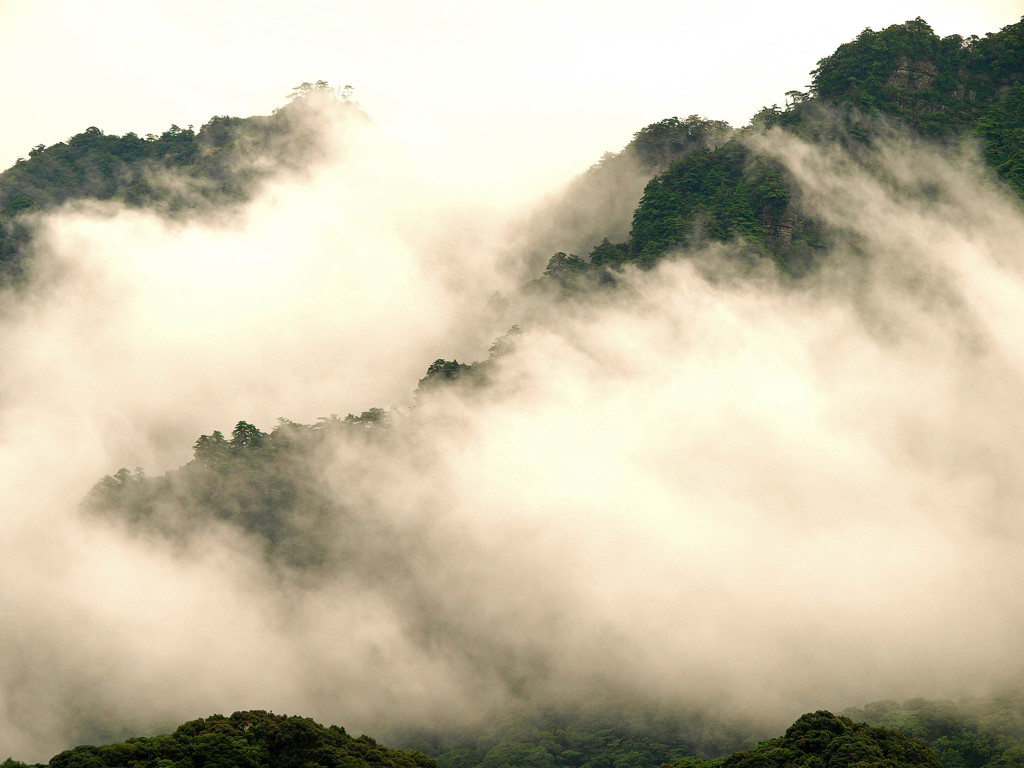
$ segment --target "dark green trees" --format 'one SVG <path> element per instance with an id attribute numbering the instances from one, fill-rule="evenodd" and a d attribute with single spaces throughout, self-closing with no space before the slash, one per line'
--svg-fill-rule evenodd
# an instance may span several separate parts
<path id="1" fill-rule="evenodd" d="M 647 126 L 636 133 L 627 149 L 634 152 L 644 166 L 660 170 L 667 168 L 672 161 L 696 149 L 713 148 L 725 142 L 732 130 L 728 123 L 721 121 L 709 120 L 696 115 L 692 115 L 683 120 L 677 117 L 668 118 Z"/>
<path id="2" fill-rule="evenodd" d="M 133 474 L 124 469 L 99 481 L 82 504 L 85 512 L 124 522 L 141 530 L 155 532 L 171 540 L 187 541 L 213 525 L 230 525 L 262 548 L 270 565 L 315 567 L 328 555 L 323 539 L 315 533 L 315 527 L 337 517 L 342 511 L 332 499 L 317 468 L 317 462 L 326 462 L 328 449 L 325 444 L 336 425 L 330 419 L 314 425 L 303 425 L 283 420 L 273 431 L 267 434 L 248 422 L 238 421 L 229 440 L 219 431 L 198 437 L 193 447 L 193 461 L 160 477 L 146 477 L 138 470 Z M 386 419 L 376 414 L 337 421 L 337 426 L 364 440 L 371 437 L 365 426 L 371 423 L 377 429 L 386 428 Z"/>
<path id="3" fill-rule="evenodd" d="M 810 92 L 790 91 L 785 110 L 772 106 L 759 111 L 748 128 L 730 135 L 725 125 L 695 117 L 660 121 L 637 133 L 630 147 L 661 172 L 648 183 L 633 217 L 629 240 L 617 244 L 606 239 L 592 249 L 589 263 L 582 265 L 557 253 L 545 276 L 563 284 L 575 273 L 633 263 L 643 268 L 655 265 L 665 254 L 715 241 L 739 244 L 729 252 L 751 261 L 768 256 L 788 275 L 799 276 L 811 269 L 831 238 L 826 227 L 802 210 L 798 188 L 780 163 L 760 153 L 755 142 L 748 141 L 751 132 L 780 127 L 812 142 L 838 144 L 857 154 L 893 132 L 951 143 L 979 138 L 987 161 L 1012 188 L 1024 193 L 1024 20 L 983 38 L 938 37 L 924 20 L 919 18 L 875 32 L 869 28 L 817 64 Z"/>
<path id="4" fill-rule="evenodd" d="M 522 768 L 648 768 L 662 764 L 669 768 L 942 768 L 934 752 L 919 741 L 892 730 L 874 727 L 823 711 L 803 715 L 781 737 L 762 742 L 754 748 L 717 759 L 693 758 L 693 746 L 681 731 L 679 721 L 638 719 L 642 724 L 550 714 L 537 721 L 512 718 L 469 745 L 435 744 L 430 750 L 438 755 L 438 763 L 419 751 L 386 749 L 367 737 L 352 738 L 339 726 L 324 727 L 309 719 L 254 711 L 189 721 L 170 734 L 100 746 L 81 746 L 54 756 L 49 768 L 366 768 Z"/>
<path id="5" fill-rule="evenodd" d="M 214 117 L 198 131 L 173 125 L 159 136 L 108 135 L 95 126 L 52 146 L 36 145 L 29 153 L 29 158 L 0 173 L 0 286 L 16 280 L 21 273 L 21 262 L 28 252 L 29 228 L 20 214 L 50 210 L 73 200 L 117 201 L 131 207 L 151 207 L 171 216 L 200 214 L 246 201 L 268 176 L 280 168 L 301 169 L 323 155 L 321 127 L 335 118 L 366 119 L 355 103 L 337 96 L 324 80 L 314 84 L 304 83 L 294 90 L 291 103 L 271 115 L 246 118 Z"/>
<path id="6" fill-rule="evenodd" d="M 954 701 L 932 701 L 919 698 L 899 703 L 892 701 L 880 701 L 845 711 L 851 717 L 864 720 L 873 725 L 898 730 L 925 742 L 935 751 L 944 768 L 967 768 L 1006 767 L 1024 765 L 1024 691 L 1018 689 L 983 698 Z"/>
<path id="7" fill-rule="evenodd" d="M 229 717 L 217 715 L 184 723 L 171 734 L 146 738 L 132 738 L 125 742 L 98 747 L 82 746 L 58 754 L 49 762 L 50 768 L 371 768 L 438 768 L 433 760 L 416 751 L 388 749 L 366 736 L 351 738 L 344 729 L 336 726 L 325 727 L 308 718 L 277 715 L 263 711 L 235 712 Z"/>
<path id="8" fill-rule="evenodd" d="M 701 760 L 679 761 L 671 764 L 672 768 L 942 768 L 937 757 L 924 743 L 898 732 L 854 722 L 848 718 L 825 711 L 804 714 L 780 737 L 763 742 L 754 749 L 737 753 L 715 760 Z"/>

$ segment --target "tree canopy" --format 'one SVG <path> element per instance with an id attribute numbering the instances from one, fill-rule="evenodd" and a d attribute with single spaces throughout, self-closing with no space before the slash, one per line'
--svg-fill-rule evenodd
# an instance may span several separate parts
<path id="1" fill-rule="evenodd" d="M 365 735 L 354 739 L 338 726 L 325 727 L 308 718 L 280 715 L 262 711 L 235 712 L 229 717 L 217 715 L 184 723 L 171 734 L 148 737 L 131 738 L 124 742 L 98 746 L 79 746 L 56 755 L 49 763 L 50 768 L 372 768 L 437 768 L 436 762 L 417 751 L 388 749 Z"/>

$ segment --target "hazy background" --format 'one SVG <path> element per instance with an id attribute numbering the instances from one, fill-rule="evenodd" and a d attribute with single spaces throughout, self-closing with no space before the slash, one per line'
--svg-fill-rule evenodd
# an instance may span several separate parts
<path id="1" fill-rule="evenodd" d="M 269 111 L 296 82 L 321 77 L 352 84 L 378 127 L 354 131 L 344 157 L 303 178 L 281 177 L 231 220 L 178 223 L 108 205 L 64 209 L 41 220 L 32 289 L 0 308 L 0 753 L 37 761 L 84 739 L 154 730 L 194 717 L 252 707 L 301 714 L 373 734 L 399 726 L 474 722 L 516 704 L 619 696 L 641 702 L 717 706 L 784 724 L 809 708 L 854 706 L 873 699 L 982 693 L 1020 676 L 1024 594 L 1020 497 L 1024 393 L 1024 215 L 967 154 L 947 156 L 907 144 L 882 149 L 876 171 L 775 135 L 763 144 L 795 172 L 810 210 L 843 231 L 822 275 L 794 293 L 767 276 L 740 282 L 719 269 L 722 248 L 634 276 L 618 298 L 546 307 L 517 297 L 509 268 L 529 198 L 562 172 L 598 159 L 580 147 L 604 111 L 569 113 L 588 88 L 563 79 L 560 100 L 541 58 L 504 39 L 514 24 L 490 16 L 475 23 L 503 36 L 469 46 L 481 55 L 508 50 L 488 87 L 461 79 L 461 96 L 393 95 L 373 73 L 294 72 L 287 53 L 344 57 L 345 46 L 397 46 L 380 66 L 381 80 L 424 76 L 425 29 L 437 29 L 436 49 L 451 57 L 451 29 L 470 29 L 476 7 L 439 6 L 430 23 L 384 21 L 360 38 L 361 12 L 228 13 L 120 8 L 140 25 L 95 29 L 69 9 L 7 5 L 4 32 L 23 22 L 38 42 L 47 28 L 98 61 L 92 105 L 126 83 L 112 74 L 108 40 L 122 40 L 125 77 L 145 71 L 168 29 L 192 30 L 217 64 L 264 99 L 262 71 L 281 77 L 262 107 L 217 100 L 194 123 L 214 113 Z M 408 411 L 414 383 L 436 357 L 477 360 L 513 320 L 527 330 L 498 390 L 487 397 L 440 397 L 404 420 L 401 446 L 383 452 L 343 443 L 321 469 L 352 510 L 353 525 L 322 532 L 363 556 L 312 583 L 269 572 L 249 541 L 225 528 L 182 549 L 80 516 L 77 505 L 96 480 L 124 465 L 157 474 L 188 460 L 195 437 L 246 419 L 268 431 L 278 415 L 301 421 L 396 403 Z M 665 34 L 638 72 L 655 70 L 679 89 L 748 51 L 762 63 L 727 69 L 738 81 L 763 72 L 812 10 L 791 9 L 796 27 L 772 36 L 752 18 L 758 44 L 705 47 L 702 66 L 669 65 L 687 50 L 652 10 L 629 36 L 624 9 L 595 6 L 595 21 L 519 5 L 506 12 L 557 62 L 560 43 L 592 47 L 585 24 L 616 30 L 636 43 Z M 157 57 L 135 103 L 140 115 L 175 100 L 170 72 L 197 67 L 182 100 L 218 82 L 200 56 L 175 49 Z M 618 139 L 596 137 L 597 150 L 619 147 L 649 120 L 697 111 L 741 123 L 775 93 L 725 115 L 677 90 L 667 106 L 635 111 Z M 1016 19 L 947 29 L 924 7 L 894 17 L 857 19 L 799 63 L 800 75 L 779 88 L 801 87 L 813 62 L 864 28 L 924 15 L 942 34 L 991 31 Z M 191 110 L 115 125 L 133 98 L 121 92 L 97 118 L 78 119 L 48 143 L 95 123 L 109 131 L 159 131 Z M 721 21 L 680 12 L 679 27 L 709 46 Z M 36 80 L 25 114 L 72 103 Z M 510 92 L 520 70 L 534 73 L 533 96 Z M 213 33 L 217 23 L 248 38 L 234 50 Z M 496 291 L 509 298 L 502 312 L 489 299 Z M 599 108 L 621 118 L 611 98 Z M 69 62 L 67 78 L 89 69 Z"/>

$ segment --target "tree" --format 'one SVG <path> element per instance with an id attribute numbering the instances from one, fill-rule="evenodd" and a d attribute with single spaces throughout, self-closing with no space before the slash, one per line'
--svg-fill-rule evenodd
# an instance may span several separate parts
<path id="1" fill-rule="evenodd" d="M 545 277 L 556 281 L 564 288 L 568 287 L 574 281 L 575 277 L 586 270 L 587 264 L 582 258 L 574 254 L 567 254 L 563 252 L 557 252 L 550 258 L 544 273 Z"/>
<path id="2" fill-rule="evenodd" d="M 335 91 L 326 80 L 319 80 L 314 83 L 304 82 L 292 89 L 292 93 L 289 96 L 289 101 L 294 101 L 315 95 L 327 96 L 335 99 Z M 351 86 L 344 87 L 349 90 L 350 96 Z"/>
<path id="3" fill-rule="evenodd" d="M 228 446 L 228 443 L 220 431 L 215 430 L 211 435 L 202 435 L 196 441 L 193 448 L 193 455 L 196 460 L 208 466 L 224 453 Z"/>
<path id="4" fill-rule="evenodd" d="M 260 448 L 267 434 L 261 432 L 257 427 L 244 421 L 239 421 L 233 429 L 232 434 L 231 445 L 237 448 Z"/>

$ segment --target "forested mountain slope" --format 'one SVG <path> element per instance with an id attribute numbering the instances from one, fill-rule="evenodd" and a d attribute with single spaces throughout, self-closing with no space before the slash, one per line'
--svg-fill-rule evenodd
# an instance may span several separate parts
<path id="1" fill-rule="evenodd" d="M 1016 690 L 989 697 L 957 701 L 931 701 L 920 698 L 900 703 L 888 700 L 848 709 L 843 713 L 851 718 L 881 727 L 895 729 L 928 743 L 937 754 L 943 766 L 977 768 L 984 766 L 1024 766 L 1024 692 Z"/>
<path id="2" fill-rule="evenodd" d="M 563 279 L 593 267 L 634 263 L 648 268 L 669 251 L 711 241 L 743 240 L 748 258 L 769 257 L 786 273 L 798 276 L 809 271 L 830 240 L 826 226 L 808 215 L 800 203 L 800 190 L 780 162 L 760 150 L 753 138 L 765 128 L 778 127 L 817 143 L 835 143 L 854 153 L 866 154 L 875 142 L 901 134 L 948 143 L 977 142 L 987 162 L 1007 185 L 1024 195 L 1024 42 L 1024 20 L 982 38 L 940 37 L 920 18 L 876 32 L 869 29 L 818 63 L 809 92 L 790 91 L 785 108 L 767 107 L 755 115 L 750 125 L 719 146 L 704 147 L 680 157 L 646 186 L 632 223 L 629 239 L 622 243 L 601 242 L 587 257 L 553 262 L 551 267 Z"/>
<path id="3" fill-rule="evenodd" d="M 113 201 L 132 208 L 156 209 L 169 216 L 197 216 L 247 201 L 257 191 L 260 183 L 282 169 L 299 170 L 320 159 L 333 149 L 324 139 L 328 132 L 338 133 L 348 120 L 365 121 L 369 118 L 352 102 L 340 97 L 322 80 L 314 85 L 305 83 L 295 89 L 290 103 L 270 115 L 245 118 L 216 116 L 198 130 L 173 125 L 159 136 L 109 135 L 96 126 L 49 147 L 38 145 L 28 155 L 0 175 L 0 286 L 18 278 L 22 271 L 22 262 L 30 248 L 31 220 L 26 215 L 48 211 L 66 203 L 78 201 Z"/>

